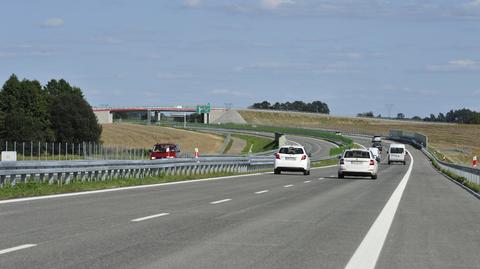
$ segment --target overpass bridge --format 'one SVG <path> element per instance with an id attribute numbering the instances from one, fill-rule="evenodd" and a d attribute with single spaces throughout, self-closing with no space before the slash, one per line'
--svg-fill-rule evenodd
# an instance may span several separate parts
<path id="1" fill-rule="evenodd" d="M 98 121 L 100 124 L 113 123 L 113 113 L 124 112 L 146 112 L 150 120 L 153 112 L 154 117 L 159 119 L 161 112 L 184 113 L 196 113 L 196 107 L 192 106 L 133 106 L 131 107 L 92 107 L 93 111 L 96 116 Z M 204 119 L 204 123 L 207 123 L 223 114 L 227 109 L 223 108 L 212 108 L 210 113 L 207 113 Z"/>

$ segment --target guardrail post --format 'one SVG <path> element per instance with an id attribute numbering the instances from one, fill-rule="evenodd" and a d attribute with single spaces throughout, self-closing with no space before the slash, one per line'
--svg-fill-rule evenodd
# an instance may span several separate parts
<path id="1" fill-rule="evenodd" d="M 72 174 L 69 172 L 66 173 L 65 184 L 70 184 L 72 178 Z"/>
<path id="2" fill-rule="evenodd" d="M 11 186 L 15 186 L 16 184 L 16 175 L 14 174 L 12 175 L 10 175 L 10 177 L 9 182 Z"/>
<path id="3" fill-rule="evenodd" d="M 48 184 L 53 184 L 54 180 L 54 173 L 48 173 Z"/>

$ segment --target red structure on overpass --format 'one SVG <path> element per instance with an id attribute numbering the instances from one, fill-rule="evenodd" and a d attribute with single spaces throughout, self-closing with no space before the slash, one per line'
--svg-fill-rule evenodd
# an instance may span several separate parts
<path id="1" fill-rule="evenodd" d="M 105 112 L 107 111 L 111 113 L 114 112 L 126 112 L 145 111 L 150 111 L 171 112 L 196 112 L 196 107 L 163 107 L 151 106 L 153 107 L 147 106 L 138 106 L 136 107 L 111 107 L 93 108 L 94 113 L 95 112 Z"/>

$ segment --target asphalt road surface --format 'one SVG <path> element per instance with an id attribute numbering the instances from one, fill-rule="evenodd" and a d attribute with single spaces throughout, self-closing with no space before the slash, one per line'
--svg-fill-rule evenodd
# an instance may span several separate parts
<path id="1" fill-rule="evenodd" d="M 199 181 L 68 197 L 8 203 L 0 203 L 0 268 L 264 268 L 374 268 L 418 268 L 480 268 L 480 201 L 436 172 L 420 152 L 410 148 L 413 159 L 405 165 L 381 165 L 378 179 L 360 178 L 336 179 L 337 167 L 314 169 L 309 177 L 294 173 L 268 174 Z"/>

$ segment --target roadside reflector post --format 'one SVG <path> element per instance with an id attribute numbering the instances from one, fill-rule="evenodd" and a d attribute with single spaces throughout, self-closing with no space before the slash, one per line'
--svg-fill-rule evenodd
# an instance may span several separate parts
<path id="1" fill-rule="evenodd" d="M 475 169 L 477 167 L 478 163 L 477 156 L 474 156 L 472 160 L 472 165 Z"/>
<path id="2" fill-rule="evenodd" d="M 199 152 L 198 148 L 195 148 L 194 158 L 195 156 L 195 158 L 199 158 Z"/>

